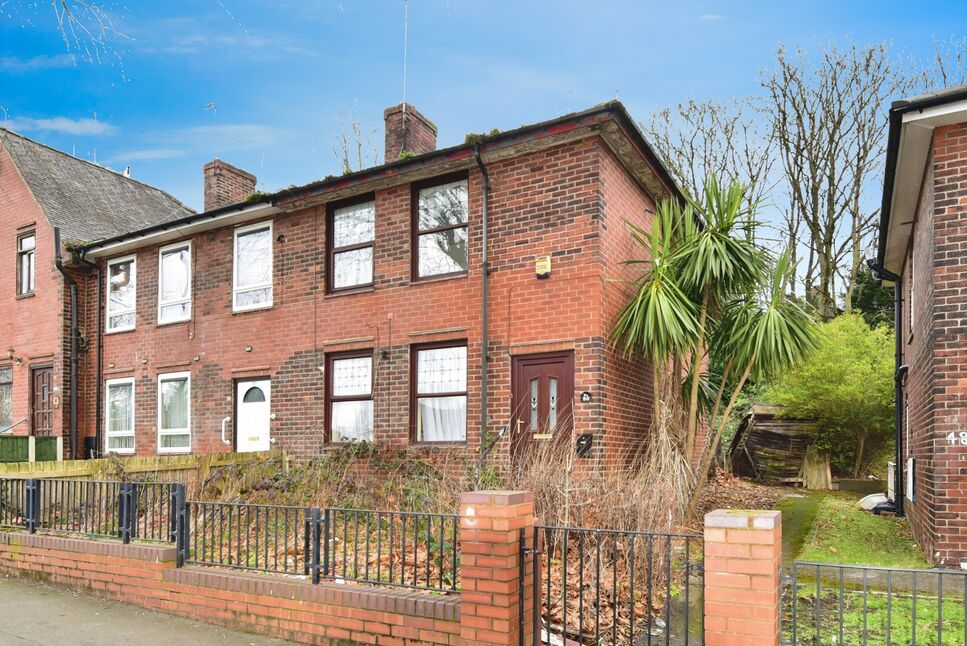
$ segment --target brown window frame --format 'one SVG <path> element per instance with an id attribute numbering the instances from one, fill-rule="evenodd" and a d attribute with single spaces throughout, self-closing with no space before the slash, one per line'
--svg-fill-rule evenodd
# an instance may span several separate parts
<path id="1" fill-rule="evenodd" d="M 470 213 L 470 196 L 469 171 L 464 170 L 419 181 L 411 184 L 411 282 L 420 282 L 431 281 L 448 278 L 467 276 L 469 272 L 469 264 L 470 247 L 469 243 Z M 468 267 L 464 270 L 421 277 L 419 273 L 419 238 L 424 235 L 452 230 L 460 228 L 467 229 L 468 251 Z M 419 230 L 419 195 L 421 190 L 428 188 L 462 180 L 467 182 L 467 222 L 463 224 L 442 226 L 423 231 Z"/>
<path id="2" fill-rule="evenodd" d="M 17 267 L 16 271 L 17 289 L 17 296 L 28 296 L 34 294 L 36 290 L 36 259 L 37 241 L 36 230 L 28 230 L 18 234 L 16 240 L 17 247 L 16 259 Z M 27 255 L 31 255 L 31 284 L 29 290 L 23 290 L 23 274 L 22 269 L 23 263 L 22 258 Z M 21 245 L 23 240 L 30 237 L 34 238 L 34 247 L 26 251 L 21 250 Z"/>
<path id="3" fill-rule="evenodd" d="M 9 371 L 9 379 L 0 378 L 0 387 L 6 386 L 10 386 L 10 402 L 11 406 L 10 415 L 10 424 L 9 428 L 2 424 L 2 420 L 0 420 L 0 432 L 10 432 L 16 424 L 14 423 L 13 408 L 13 383 L 14 379 L 13 372 L 13 363 L 5 363 L 0 365 L 0 371 Z"/>
<path id="4" fill-rule="evenodd" d="M 372 242 L 360 243 L 338 247 L 334 247 L 334 216 L 337 209 L 373 202 L 375 211 L 375 193 L 371 192 L 366 194 L 328 203 L 326 219 L 327 266 L 326 279 L 327 293 L 339 293 L 372 288 L 375 282 L 375 247 L 376 239 L 374 222 L 374 236 Z M 345 287 L 335 287 L 334 283 L 335 271 L 335 254 L 366 248 L 372 248 L 373 279 L 369 282 Z"/>
<path id="5" fill-rule="evenodd" d="M 375 437 L 375 402 L 374 398 L 375 376 L 375 363 L 374 349 L 368 349 L 326 353 L 325 392 L 325 443 L 342 445 L 347 442 L 333 440 L 332 417 L 332 406 L 333 402 L 357 401 L 369 401 L 374 402 L 373 432 Z M 333 363 L 341 359 L 370 358 L 371 362 L 371 377 L 369 397 L 351 396 L 333 396 L 333 389 L 334 382 L 333 375 Z"/>
<path id="6" fill-rule="evenodd" d="M 450 340 L 416 344 L 410 347 L 410 379 L 409 397 L 410 419 L 410 439 L 411 443 L 427 446 L 459 446 L 466 445 L 468 441 L 466 430 L 469 430 L 469 424 L 465 425 L 465 436 L 463 440 L 449 441 L 429 441 L 419 439 L 417 424 L 418 401 L 421 397 L 418 388 L 418 355 L 420 351 L 425 350 L 462 347 L 467 349 L 467 356 L 465 368 L 466 372 L 467 390 L 442 393 L 432 393 L 424 396 L 439 398 L 461 396 L 466 397 L 467 415 L 467 422 L 469 422 L 469 367 L 470 359 L 468 343 L 466 339 L 452 339 Z"/>

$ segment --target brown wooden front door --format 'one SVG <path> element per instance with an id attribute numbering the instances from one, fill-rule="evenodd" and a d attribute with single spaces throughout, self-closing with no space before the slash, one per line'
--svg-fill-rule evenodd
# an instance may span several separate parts
<path id="1" fill-rule="evenodd" d="M 513 453 L 518 456 L 541 444 L 570 438 L 573 427 L 572 418 L 574 379 L 574 358 L 571 352 L 517 356 L 513 358 L 512 370 L 513 374 L 512 384 L 513 394 L 511 425 Z"/>
<path id="2" fill-rule="evenodd" d="M 53 434 L 54 411 L 53 370 L 50 366 L 41 368 L 32 368 L 31 373 L 31 434 L 38 436 L 49 436 Z"/>

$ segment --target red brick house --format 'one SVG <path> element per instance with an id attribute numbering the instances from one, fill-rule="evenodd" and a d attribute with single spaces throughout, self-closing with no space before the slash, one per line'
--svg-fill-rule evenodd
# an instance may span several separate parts
<path id="1" fill-rule="evenodd" d="M 939 565 L 967 567 L 967 401 L 967 86 L 893 103 L 890 112 L 890 126 L 877 262 L 883 278 L 893 283 L 897 292 L 897 372 L 898 484 L 896 494 L 898 510 L 909 518 L 914 534 L 929 558 Z"/>
<path id="2" fill-rule="evenodd" d="M 267 195 L 255 194 L 255 176 L 217 160 L 205 166 L 205 211 L 132 228 L 76 246 L 74 267 L 82 275 L 81 324 L 88 342 L 79 392 L 81 401 L 104 403 L 79 409 L 78 434 L 97 438 L 98 451 L 134 454 L 265 450 L 273 445 L 303 457 L 317 456 L 335 444 L 361 439 L 431 453 L 445 446 L 477 452 L 485 441 L 502 458 L 553 438 L 580 439 L 590 464 L 628 458 L 641 444 L 650 423 L 651 393 L 648 367 L 611 348 L 607 339 L 615 315 L 630 294 L 623 260 L 643 252 L 634 246 L 625 221 L 646 226 L 656 200 L 679 193 L 620 102 L 612 102 L 574 114 L 437 150 L 435 126 L 409 105 L 386 110 L 386 164 Z"/>
<path id="3" fill-rule="evenodd" d="M 71 295 L 73 290 L 78 303 L 77 368 L 78 380 L 87 377 L 90 369 L 86 348 L 95 329 L 80 327 L 80 319 L 92 286 L 79 268 L 64 268 L 66 275 L 57 268 L 54 237 L 56 227 L 64 240 L 87 241 L 113 236 L 154 223 L 183 217 L 193 212 L 166 193 L 89 162 L 83 161 L 0 128 L 0 279 L 0 433 L 65 436 L 65 450 L 70 454 L 71 412 L 94 414 L 89 408 L 82 411 L 82 402 L 72 408 L 71 368 L 72 344 Z M 82 445 L 83 433 L 75 438 L 75 445 Z M 74 291 L 69 284 L 74 278 L 78 284 Z"/>

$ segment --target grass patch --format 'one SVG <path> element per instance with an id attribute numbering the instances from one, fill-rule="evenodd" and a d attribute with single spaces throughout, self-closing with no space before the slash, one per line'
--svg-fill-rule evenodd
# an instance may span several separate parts
<path id="1" fill-rule="evenodd" d="M 907 645 L 916 644 L 941 644 L 945 646 L 956 646 L 965 644 L 963 596 L 945 595 L 941 604 L 936 594 L 919 594 L 915 602 L 910 592 L 898 592 L 888 595 L 883 591 L 870 591 L 865 600 L 861 591 L 845 589 L 841 598 L 837 591 L 822 591 L 817 608 L 815 591 L 807 584 L 800 588 L 797 602 L 796 643 L 809 644 L 856 646 L 871 644 Z M 783 622 L 783 636 L 790 641 L 793 636 L 792 618 L 788 611 L 790 600 L 786 600 L 785 606 L 787 613 Z"/>
<path id="2" fill-rule="evenodd" d="M 908 568 L 926 568 L 930 567 L 913 538 L 905 520 L 889 516 L 876 516 L 859 508 L 856 504 L 858 499 L 855 495 L 832 493 L 823 497 L 819 502 L 812 525 L 795 560 L 829 563 L 843 563 Z"/>

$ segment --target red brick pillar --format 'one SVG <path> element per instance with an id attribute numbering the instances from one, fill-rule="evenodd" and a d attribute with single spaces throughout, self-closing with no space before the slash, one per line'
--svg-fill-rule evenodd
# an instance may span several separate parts
<path id="1" fill-rule="evenodd" d="M 705 646 L 776 646 L 779 642 L 781 542 L 781 514 L 777 511 L 717 510 L 706 514 L 704 534 L 705 546 Z"/>
<path id="2" fill-rule="evenodd" d="M 518 646 L 522 620 L 527 644 L 532 638 L 534 592 L 528 584 L 525 588 L 523 611 L 521 615 L 521 529 L 525 535 L 525 547 L 530 548 L 534 535 L 533 528 L 535 524 L 533 496 L 530 492 L 481 491 L 462 494 L 460 507 L 461 523 L 460 537 L 461 627 L 460 644 Z M 533 565 L 533 555 L 527 554 L 524 559 L 524 579 L 529 583 Z"/>

